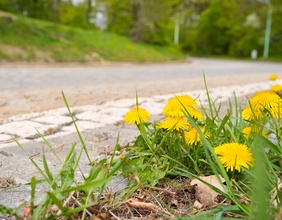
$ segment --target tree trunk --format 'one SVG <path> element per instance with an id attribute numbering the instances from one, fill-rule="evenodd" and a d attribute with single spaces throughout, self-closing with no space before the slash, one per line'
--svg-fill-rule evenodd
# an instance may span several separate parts
<path id="1" fill-rule="evenodd" d="M 92 0 L 87 0 L 87 4 L 86 17 L 88 23 L 90 23 L 91 14 L 92 8 Z"/>
<path id="2" fill-rule="evenodd" d="M 131 37 L 134 42 L 138 42 L 140 39 L 140 37 L 142 29 L 143 24 L 144 10 L 144 0 L 133 0 L 132 5 L 132 17 L 133 21 L 132 30 L 132 37 Z"/>

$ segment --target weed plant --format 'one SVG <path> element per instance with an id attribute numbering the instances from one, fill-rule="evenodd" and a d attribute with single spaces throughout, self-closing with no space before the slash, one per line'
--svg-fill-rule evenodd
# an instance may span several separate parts
<path id="1" fill-rule="evenodd" d="M 149 122 L 150 112 L 138 105 L 138 95 L 136 99 L 136 107 L 132 108 L 125 116 L 125 121 L 130 124 L 136 125 L 140 133 L 133 143 L 129 143 L 125 146 L 120 146 L 117 141 L 113 155 L 96 163 L 91 160 L 86 147 L 64 95 L 64 99 L 83 146 L 78 152 L 74 143 L 64 161 L 59 160 L 62 165 L 60 172 L 54 176 L 50 171 L 43 151 L 42 157 L 44 167 L 40 168 L 31 157 L 29 158 L 43 178 L 37 181 L 33 176 L 30 183 L 31 189 L 31 199 L 26 207 L 25 218 L 30 219 L 96 219 L 118 219 L 134 217 L 146 218 L 146 216 L 164 219 L 233 219 L 237 218 L 246 219 L 281 219 L 282 213 L 281 201 L 282 197 L 281 169 L 282 165 L 281 131 L 282 101 L 276 86 L 276 90 L 260 91 L 248 100 L 248 105 L 244 108 L 238 104 L 236 93 L 233 101 L 229 102 L 227 112 L 223 114 L 222 109 L 210 98 L 207 86 L 206 91 L 208 99 L 208 108 L 197 104 L 196 99 L 186 95 L 173 96 L 164 108 L 165 119 L 161 121 Z M 193 191 L 195 187 L 190 181 L 196 179 L 205 184 L 211 190 L 219 194 L 221 200 L 208 205 L 203 203 L 199 208 L 194 201 L 203 202 Z M 114 179 L 121 176 L 128 181 L 128 186 L 122 191 L 110 197 L 105 195 L 107 184 Z M 82 154 L 86 155 L 92 167 L 87 177 L 81 172 L 83 183 L 76 183 L 74 173 L 80 170 L 79 165 Z M 39 204 L 35 204 L 35 191 L 38 185 L 44 182 L 48 184 L 46 194 Z M 6 207 L 0 206 L 0 213 L 7 216 L 15 216 L 21 218 L 16 210 L 12 210 Z M 208 182 L 203 177 L 215 175 L 221 187 Z M 182 195 L 181 204 L 173 203 L 179 188 Z M 46 139 L 41 135 L 46 144 L 56 157 L 56 153 Z M 25 152 L 24 146 L 17 142 L 21 149 Z M 113 156 L 120 151 L 119 157 Z M 275 80 L 275 75 L 270 79 Z"/>

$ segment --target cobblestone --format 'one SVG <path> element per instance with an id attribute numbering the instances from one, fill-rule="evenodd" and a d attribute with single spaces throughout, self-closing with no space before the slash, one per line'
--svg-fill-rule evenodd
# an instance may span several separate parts
<path id="1" fill-rule="evenodd" d="M 13 136 L 19 139 L 34 139 L 39 138 L 37 130 L 43 134 L 50 135 L 56 133 L 63 135 L 67 132 L 75 132 L 75 129 L 72 123 L 72 120 L 66 108 L 62 108 L 38 113 L 34 113 L 11 117 L 6 119 L 4 123 L 0 124 L 0 144 L 2 144 L 12 140 Z M 136 99 L 122 99 L 113 101 L 106 102 L 100 105 L 93 105 L 71 108 L 77 123 L 79 129 L 82 131 L 89 129 L 93 129 L 109 125 L 113 125 L 123 120 L 125 113 L 132 107 L 136 105 Z M 241 86 L 220 87 L 208 90 L 211 100 L 217 100 L 217 102 L 223 102 L 233 98 L 234 94 L 238 97 L 246 96 L 251 94 L 256 91 L 269 89 L 273 83 L 270 82 L 261 83 L 249 84 Z M 165 95 L 154 96 L 150 98 L 138 98 L 138 105 L 144 107 L 153 115 L 162 115 L 162 110 L 169 98 L 170 98 L 178 94 L 169 94 Z M 205 90 L 196 90 L 194 91 L 187 91 L 179 94 L 187 94 L 198 99 L 199 103 L 206 105 L 208 101 Z M 282 83 L 279 80 L 275 83 Z"/>

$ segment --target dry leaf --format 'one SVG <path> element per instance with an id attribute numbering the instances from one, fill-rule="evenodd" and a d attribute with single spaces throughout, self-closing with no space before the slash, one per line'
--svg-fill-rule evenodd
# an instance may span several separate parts
<path id="1" fill-rule="evenodd" d="M 135 199 L 130 199 L 126 201 L 126 204 L 133 207 L 138 208 L 150 210 L 156 210 L 157 208 L 153 203 L 139 202 L 139 200 Z"/>
<path id="2" fill-rule="evenodd" d="M 197 200 L 195 201 L 193 206 L 197 209 L 201 209 L 203 206 L 203 204 L 202 204 Z"/>
<path id="3" fill-rule="evenodd" d="M 25 206 L 23 209 L 23 216 L 29 219 L 31 218 L 31 211 L 30 213 L 31 209 L 30 206 Z"/>
<path id="4" fill-rule="evenodd" d="M 208 186 L 199 180 L 198 179 L 194 179 L 191 181 L 191 185 L 195 185 L 195 189 L 196 191 L 195 196 L 198 201 L 205 207 L 210 206 L 216 204 L 216 199 L 219 194 Z M 201 177 L 199 178 L 206 182 L 210 184 L 224 192 L 225 192 L 225 190 L 220 183 L 215 175 L 210 175 L 212 176 Z M 220 175 L 221 182 L 225 182 L 224 177 L 223 179 Z"/>
<path id="5" fill-rule="evenodd" d="M 109 214 L 105 213 L 101 213 L 96 216 L 94 216 L 94 215 L 89 218 L 89 220 L 105 220 L 110 219 L 110 218 Z"/>

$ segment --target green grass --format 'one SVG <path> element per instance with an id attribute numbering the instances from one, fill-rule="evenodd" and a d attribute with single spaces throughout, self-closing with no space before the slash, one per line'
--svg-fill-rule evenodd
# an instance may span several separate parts
<path id="1" fill-rule="evenodd" d="M 93 30 L 86 30 L 59 25 L 28 18 L 21 16 L 17 16 L 2 12 L 0 12 L 0 61 L 31 61 L 80 62 L 104 61 L 127 62 L 172 61 L 181 60 L 185 59 L 184 55 L 176 48 L 172 47 L 165 47 L 134 43 L 127 38 L 110 33 Z"/>
<path id="2" fill-rule="evenodd" d="M 174 102 L 174 109 L 182 108 L 183 118 L 189 122 L 191 126 L 176 130 L 177 124 L 171 124 L 171 128 L 167 129 L 162 128 L 159 121 L 149 122 L 142 121 L 145 117 L 141 113 L 142 106 L 138 104 L 138 96 L 136 99 L 137 113 L 129 118 L 135 118 L 136 124 L 140 134 L 133 143 L 128 143 L 125 147 L 118 144 L 118 136 L 114 152 L 100 161 L 92 162 L 83 138 L 80 133 L 64 94 L 63 98 L 83 147 L 78 148 L 73 144 L 64 160 L 56 155 L 56 151 L 44 137 L 40 134 L 51 152 L 57 157 L 61 165 L 60 171 L 56 174 L 51 173 L 44 151 L 42 154 L 43 168 L 38 165 L 17 140 L 17 143 L 41 175 L 42 179 L 31 178 L 30 186 L 31 190 L 30 201 L 25 202 L 15 210 L 0 205 L 0 217 L 15 216 L 20 219 L 20 211 L 26 206 L 31 219 L 59 219 L 64 216 L 68 219 L 87 219 L 101 215 L 117 219 L 147 218 L 153 217 L 163 219 L 215 219 L 219 220 L 244 219 L 276 219 L 281 219 L 282 207 L 281 203 L 282 195 L 282 157 L 281 106 L 282 100 L 279 96 L 274 99 L 269 96 L 267 100 L 263 100 L 262 93 L 257 93 L 262 100 L 259 105 L 254 105 L 254 99 L 249 99 L 249 106 L 253 109 L 249 114 L 256 112 L 258 117 L 252 120 L 243 117 L 242 108 L 239 104 L 234 93 L 234 100 L 230 101 L 226 114 L 222 115 L 220 107 L 215 101 L 210 99 L 208 87 L 205 80 L 208 102 L 208 107 L 202 106 L 201 113 L 204 117 L 195 118 L 195 108 L 190 108 L 186 101 L 178 96 L 173 97 L 180 102 Z M 232 143 L 245 145 L 251 153 L 251 157 L 245 157 L 245 153 L 241 150 L 236 152 L 236 156 L 228 152 L 236 151 L 236 147 L 225 151 L 228 158 L 227 162 L 233 166 L 237 163 L 237 157 L 241 169 L 236 168 L 232 171 L 223 163 L 215 149 L 219 145 Z M 197 208 L 193 206 L 196 199 L 203 203 L 202 198 L 192 191 L 199 190 L 199 181 L 208 186 L 203 195 L 209 194 L 213 190 L 222 197 L 213 198 L 212 203 L 205 203 L 207 207 Z M 118 193 L 113 193 L 106 187 L 108 183 L 120 176 L 129 181 L 127 187 Z M 84 153 L 91 167 L 88 175 L 81 172 L 83 182 L 75 182 L 75 173 L 80 172 L 79 163 Z M 36 204 L 36 190 L 41 183 L 47 183 L 48 187 L 40 203 Z M 192 128 L 196 128 L 200 141 L 196 135 L 189 136 L 196 140 L 192 143 L 186 141 L 185 132 L 190 132 Z M 209 177 L 215 175 L 221 187 L 205 180 L 201 176 Z M 246 135 L 244 128 L 252 127 L 253 131 Z M 252 157 L 254 162 L 246 166 L 242 161 L 250 161 Z M 191 179 L 198 179 L 198 185 L 192 184 Z M 266 104 L 271 101 L 271 105 Z M 211 134 L 206 136 L 207 132 Z"/>

